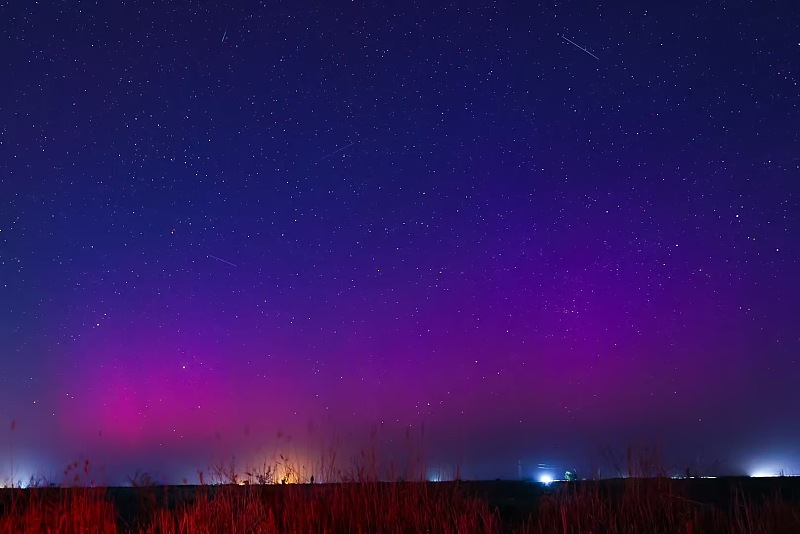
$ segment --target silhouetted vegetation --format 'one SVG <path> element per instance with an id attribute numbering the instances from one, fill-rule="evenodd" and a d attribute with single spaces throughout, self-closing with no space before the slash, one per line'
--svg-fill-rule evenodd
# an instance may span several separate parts
<path id="1" fill-rule="evenodd" d="M 288 532 L 386 532 L 495 533 L 654 534 L 746 533 L 775 534 L 800 532 L 800 479 L 787 477 L 770 479 L 707 479 L 675 480 L 664 476 L 632 477 L 606 480 L 558 482 L 548 486 L 527 482 L 472 482 L 457 480 L 436 483 L 419 480 L 389 482 L 379 478 L 375 464 L 360 464 L 348 470 L 335 472 L 337 482 L 330 482 L 333 468 L 329 462 L 326 483 L 314 483 L 303 467 L 294 465 L 281 454 L 277 463 L 239 474 L 234 461 L 211 468 L 216 483 L 191 486 L 158 486 L 147 473 L 136 472 L 127 488 L 95 488 L 89 461 L 71 463 L 64 472 L 65 480 L 63 487 L 9 488 L 0 491 L 0 533 L 41 532 L 81 533 L 86 532 L 198 533 L 227 532 L 269 533 Z M 361 455 L 361 460 L 375 459 L 370 455 Z"/>

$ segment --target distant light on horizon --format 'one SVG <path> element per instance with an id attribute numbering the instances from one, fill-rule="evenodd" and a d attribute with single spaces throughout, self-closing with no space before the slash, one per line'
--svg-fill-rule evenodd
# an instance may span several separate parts
<path id="1" fill-rule="evenodd" d="M 761 478 L 776 477 L 780 476 L 780 473 L 776 472 L 766 471 L 756 471 L 758 472 L 753 472 L 750 476 L 753 478 Z"/>
<path id="2" fill-rule="evenodd" d="M 426 478 L 428 482 L 441 482 L 447 479 L 443 474 L 442 469 L 435 469 L 433 470 L 429 470 Z"/>
<path id="3" fill-rule="evenodd" d="M 797 476 L 800 471 L 796 466 L 796 459 L 790 454 L 784 452 L 768 457 L 762 457 L 750 463 L 747 472 L 751 478 L 762 478 L 791 476 Z"/>
<path id="4" fill-rule="evenodd" d="M 798 476 L 798 474 L 794 472 L 790 472 L 783 469 L 766 469 L 754 471 L 750 475 L 751 478 L 762 478 L 779 477 Z"/>
<path id="5" fill-rule="evenodd" d="M 539 476 L 539 482 L 545 485 L 547 485 L 551 484 L 554 480 L 553 476 L 549 474 L 543 474 Z"/>

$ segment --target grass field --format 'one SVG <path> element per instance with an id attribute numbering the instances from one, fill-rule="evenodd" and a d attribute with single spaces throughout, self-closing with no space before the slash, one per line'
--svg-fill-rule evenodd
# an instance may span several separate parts
<path id="1" fill-rule="evenodd" d="M 395 533 L 418 532 L 445 533 L 581 533 L 658 534 L 741 533 L 786 534 L 800 532 L 800 479 L 794 477 L 708 479 L 633 478 L 557 483 L 547 486 L 529 482 L 409 481 L 388 482 L 356 476 L 347 481 L 334 483 L 262 484 L 226 484 L 94 488 L 79 485 L 70 487 L 8 488 L 0 490 L 0 534 L 47 532 L 74 533 L 98 532 L 189 533 L 279 533 L 290 532 L 329 533 Z"/>

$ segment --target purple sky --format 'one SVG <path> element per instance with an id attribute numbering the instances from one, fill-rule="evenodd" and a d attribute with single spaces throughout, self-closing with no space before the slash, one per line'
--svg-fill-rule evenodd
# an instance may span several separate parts
<path id="1" fill-rule="evenodd" d="M 197 470 L 234 454 L 242 465 L 285 451 L 310 462 L 332 446 L 344 457 L 368 448 L 389 459 L 420 447 L 430 468 L 459 465 L 465 476 L 483 478 L 533 476 L 539 463 L 582 470 L 608 462 L 602 451 L 646 444 L 661 446 L 666 467 L 751 471 L 762 466 L 800 472 L 800 295 L 797 234 L 800 227 L 800 16 L 791 2 L 753 3 L 739 1 L 706 3 L 616 2 L 590 9 L 516 3 L 237 2 L 221 7 L 198 2 L 13 4 L 0 7 L 3 51 L 0 92 L 0 423 L 0 480 L 40 473 L 59 480 L 68 461 L 89 457 L 110 484 L 140 469 L 167 481 L 196 480 Z"/>

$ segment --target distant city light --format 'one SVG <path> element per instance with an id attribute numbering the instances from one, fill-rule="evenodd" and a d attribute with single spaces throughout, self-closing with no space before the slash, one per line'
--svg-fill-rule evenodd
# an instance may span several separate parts
<path id="1" fill-rule="evenodd" d="M 539 482 L 545 485 L 547 485 L 551 484 L 554 480 L 554 478 L 549 474 L 543 474 L 539 476 Z"/>
<path id="2" fill-rule="evenodd" d="M 749 475 L 754 478 L 783 477 L 786 476 L 793 476 L 797 474 L 797 470 L 791 466 L 787 466 L 787 458 L 776 458 L 769 461 L 762 461 L 751 467 Z"/>
<path id="3" fill-rule="evenodd" d="M 777 471 L 760 470 L 754 472 L 749 475 L 754 478 L 759 478 L 776 477 L 781 476 L 781 472 Z"/>
<path id="4" fill-rule="evenodd" d="M 429 474 L 427 478 L 428 482 L 440 482 L 442 481 L 442 477 L 437 473 L 438 474 Z"/>

